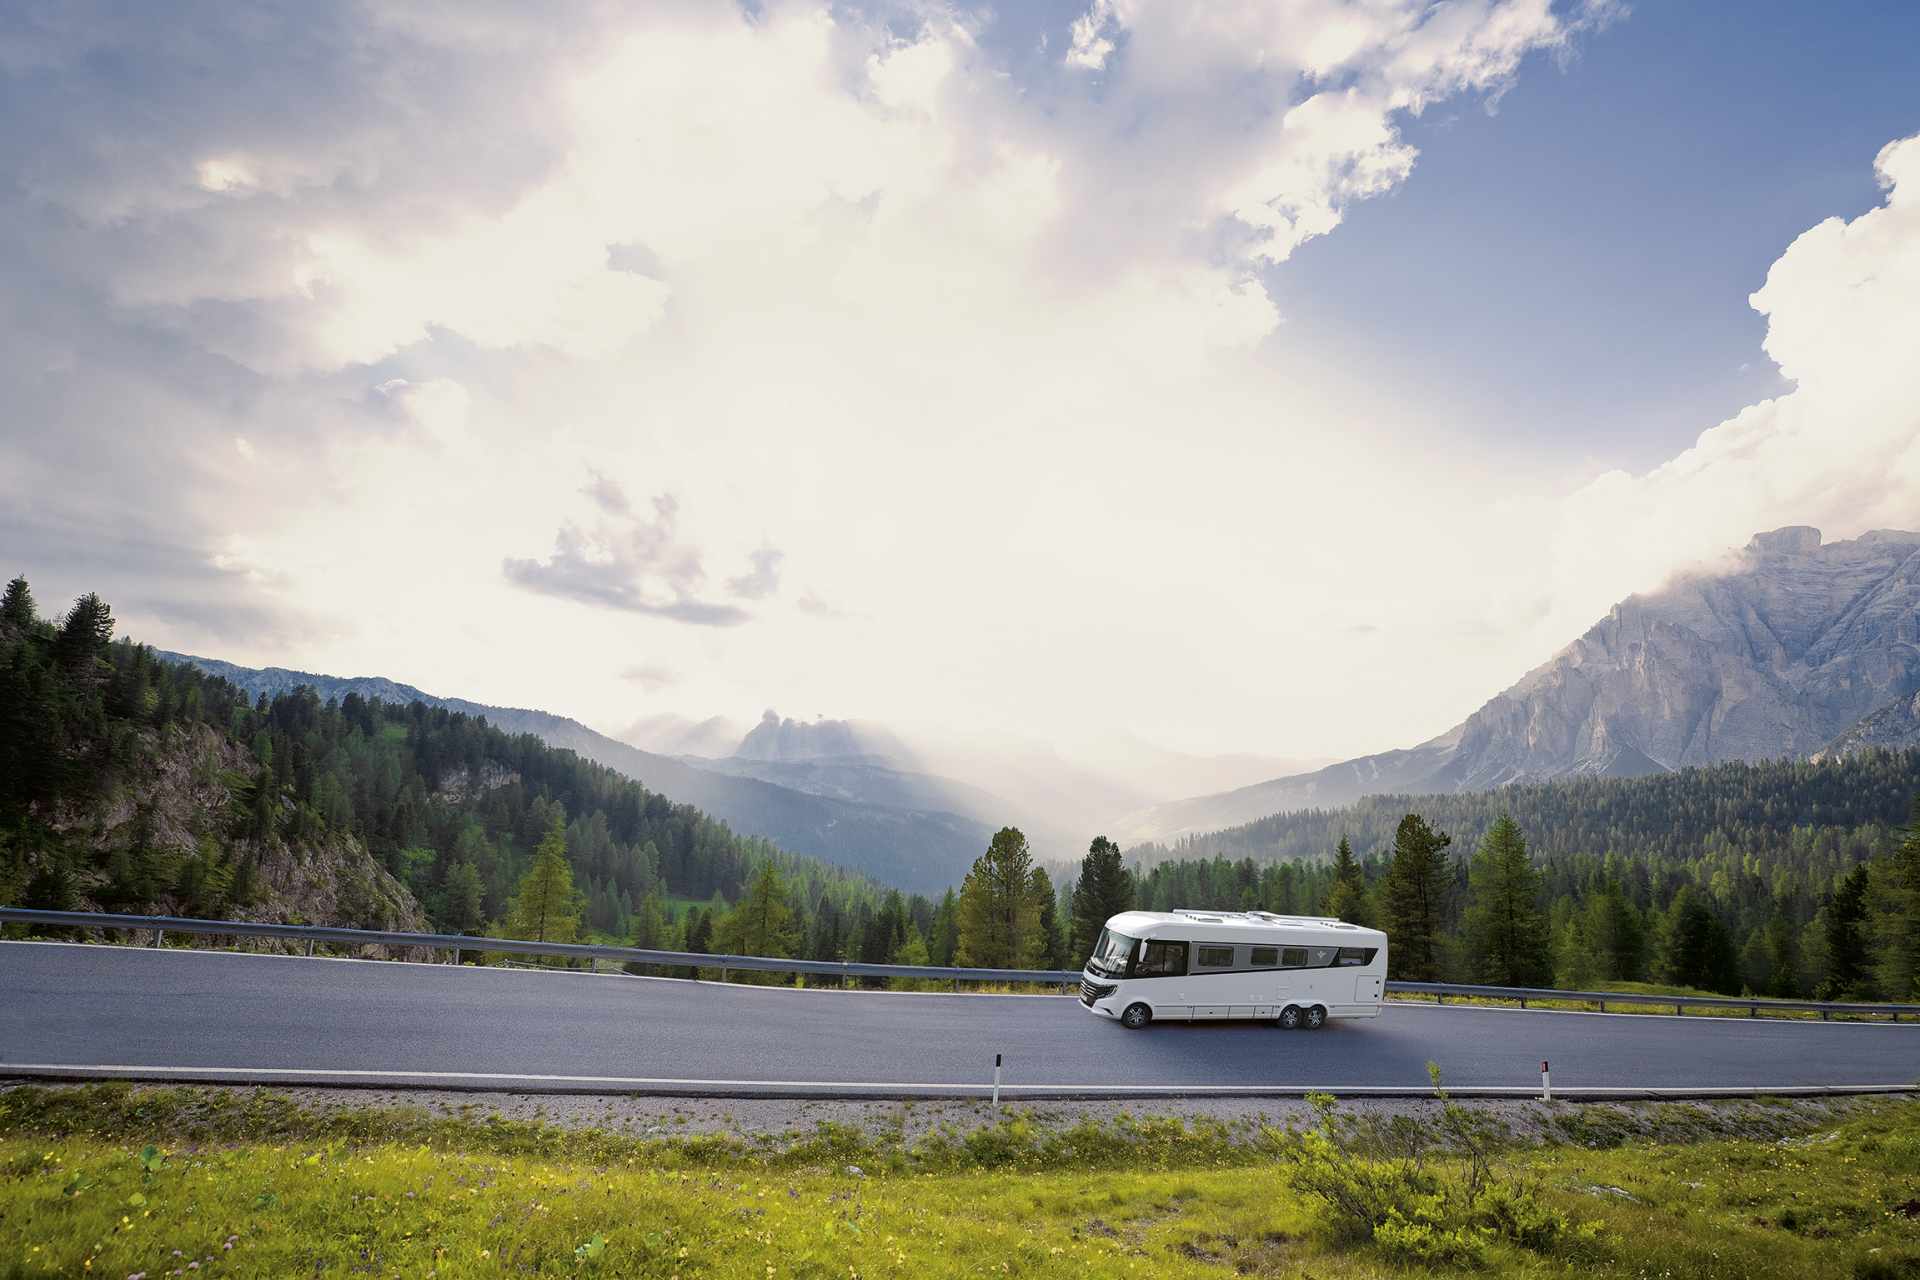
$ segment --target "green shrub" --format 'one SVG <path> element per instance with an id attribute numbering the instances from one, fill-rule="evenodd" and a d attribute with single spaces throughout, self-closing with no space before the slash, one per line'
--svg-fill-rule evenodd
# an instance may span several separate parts
<path id="1" fill-rule="evenodd" d="M 1430 1268 L 1439 1266 L 1470 1267 L 1484 1264 L 1490 1235 L 1483 1227 L 1455 1222 L 1452 1208 L 1443 1195 L 1436 1194 L 1414 1198 L 1405 1208 L 1391 1208 L 1387 1219 L 1374 1229 L 1373 1242 L 1389 1260 L 1404 1265 Z"/>
<path id="2" fill-rule="evenodd" d="M 1395 1263 L 1428 1266 L 1479 1266 L 1493 1242 L 1502 1241 L 1536 1253 L 1589 1252 L 1600 1242 L 1598 1224 L 1580 1223 L 1540 1200 L 1534 1188 L 1504 1173 L 1494 1162 L 1494 1132 L 1480 1119 L 1446 1099 L 1437 1067 L 1429 1064 L 1437 1095 L 1445 1104 L 1438 1125 L 1405 1124 L 1360 1126 L 1360 1141 L 1327 1094 L 1310 1096 L 1320 1127 L 1287 1140 L 1281 1147 L 1292 1188 L 1324 1205 L 1327 1233 L 1343 1244 L 1370 1242 Z M 1427 1157 L 1437 1138 L 1457 1157 L 1445 1175 L 1428 1166 Z"/>

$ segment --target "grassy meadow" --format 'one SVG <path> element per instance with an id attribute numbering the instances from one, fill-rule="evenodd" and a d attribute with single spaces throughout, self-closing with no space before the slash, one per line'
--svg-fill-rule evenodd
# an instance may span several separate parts
<path id="1" fill-rule="evenodd" d="M 1495 1144 L 1489 1185 L 1466 1218 L 1444 1208 L 1476 1160 L 1436 1123 L 1416 1138 L 1404 1126 L 1352 1121 L 1336 1150 L 1318 1128 L 1246 1128 L 1120 1116 L 1104 1124 L 1040 1125 L 1017 1113 L 978 1129 L 920 1135 L 827 1126 L 773 1141 L 718 1137 L 646 1138 L 520 1121 L 437 1118 L 407 1107 L 317 1111 L 281 1094 L 106 1086 L 15 1089 L 0 1093 L 0 1277 L 354 1275 L 417 1277 L 626 1276 L 767 1280 L 771 1277 L 1094 1276 L 1338 1278 L 1413 1274 L 1764 1278 L 1920 1276 L 1920 1100 L 1880 1098 L 1825 1115 L 1750 1105 L 1737 1125 L 1712 1108 L 1667 1104 L 1554 1107 L 1545 1128 Z M 1390 1189 L 1407 1191 L 1376 1238 L 1360 1233 L 1308 1184 Z"/>

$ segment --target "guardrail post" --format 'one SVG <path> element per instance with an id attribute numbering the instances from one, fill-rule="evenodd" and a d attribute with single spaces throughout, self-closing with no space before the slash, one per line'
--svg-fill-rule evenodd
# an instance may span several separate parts
<path id="1" fill-rule="evenodd" d="M 457 967 L 463 963 L 463 948 L 455 947 L 453 950 L 453 962 Z"/>
<path id="2" fill-rule="evenodd" d="M 315 941 L 310 937 L 306 943 L 306 955 L 310 958 L 314 955 L 315 947 Z"/>
<path id="3" fill-rule="evenodd" d="M 1602 1000 L 1598 1002 L 1599 1006 L 1599 1012 L 1604 1013 L 1606 1012 L 1606 1001 Z"/>
<path id="4" fill-rule="evenodd" d="M 1680 1004 L 1676 1004 L 1676 1016 L 1684 1016 L 1684 1006 Z"/>
<path id="5" fill-rule="evenodd" d="M 158 948 L 162 946 L 164 937 L 164 929 L 155 929 L 154 934 L 153 947 Z"/>
<path id="6" fill-rule="evenodd" d="M 1823 1022 L 1829 1020 L 1829 1010 L 1822 1008 L 1820 1012 Z"/>
<path id="7" fill-rule="evenodd" d="M 728 968 L 723 964 L 720 969 L 720 980 L 723 984 L 728 981 Z"/>
<path id="8" fill-rule="evenodd" d="M 1444 1005 L 1445 997 L 1445 992 L 1440 992 L 1436 994 L 1437 1005 Z"/>
<path id="9" fill-rule="evenodd" d="M 1758 1005 L 1756 1003 L 1749 1006 L 1749 1014 L 1750 1018 L 1758 1017 Z"/>
<path id="10" fill-rule="evenodd" d="M 1523 996 L 1519 998 L 1519 1007 L 1524 1010 L 1527 1006 L 1527 998 Z"/>

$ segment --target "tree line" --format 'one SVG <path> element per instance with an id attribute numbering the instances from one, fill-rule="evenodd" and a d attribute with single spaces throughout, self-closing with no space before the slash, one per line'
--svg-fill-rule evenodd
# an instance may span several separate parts
<path id="1" fill-rule="evenodd" d="M 1372 797 L 1349 810 L 1287 815 L 1129 858 L 1103 836 L 1058 884 L 1011 826 L 996 833 L 956 890 L 910 895 L 745 836 L 618 773 L 471 715 L 349 696 L 324 702 L 309 688 L 251 699 L 227 682 L 113 636 L 112 609 L 90 593 L 57 619 L 41 619 L 24 578 L 0 596 L 0 902 L 224 917 L 270 910 L 285 867 L 345 847 L 385 874 L 378 885 L 341 860 L 331 923 L 392 927 L 395 912 L 414 911 L 436 930 L 628 943 L 652 949 L 891 963 L 1054 969 L 1078 966 L 1108 918 L 1122 910 L 1197 907 L 1332 915 L 1389 929 L 1394 976 L 1572 987 L 1647 980 L 1729 993 L 1912 999 L 1920 966 L 1920 841 L 1888 797 L 1920 793 L 1920 752 L 1871 751 L 1841 762 L 1721 766 L 1637 780 L 1580 780 L 1467 796 L 1427 797 L 1386 820 L 1392 802 Z"/>
<path id="2" fill-rule="evenodd" d="M 1452 837 L 1419 813 L 1403 812 L 1384 846 L 1361 858 L 1343 834 L 1325 860 L 1182 859 L 1157 863 L 1141 875 L 1140 904 L 1150 910 L 1198 905 L 1294 914 L 1321 913 L 1388 931 L 1390 976 L 1401 979 L 1589 989 L 1601 984 L 1646 982 L 1716 992 L 1790 998 L 1911 1001 L 1920 997 L 1920 797 L 1909 797 L 1909 823 L 1869 845 L 1869 856 L 1851 861 L 1833 854 L 1855 846 L 1806 828 L 1788 846 L 1798 857 L 1774 859 L 1714 847 L 1683 857 L 1654 852 L 1538 856 L 1520 823 L 1505 813 L 1492 821 L 1469 856 L 1461 856 Z"/>

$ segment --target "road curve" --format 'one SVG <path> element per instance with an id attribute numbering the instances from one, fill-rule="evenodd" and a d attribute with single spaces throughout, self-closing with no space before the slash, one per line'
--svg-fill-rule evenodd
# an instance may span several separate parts
<path id="1" fill-rule="evenodd" d="M 1146 1096 L 1158 1093 L 1418 1092 L 1426 1089 L 1426 1061 L 1436 1060 L 1459 1091 L 1538 1091 L 1540 1060 L 1552 1060 L 1555 1093 L 1591 1095 L 1912 1086 L 1920 1079 L 1920 1026 L 1629 1015 L 1390 1005 L 1378 1019 L 1298 1033 L 1249 1024 L 1158 1025 L 1136 1033 L 1084 1014 L 1071 997 L 868 993 L 764 988 L 604 975 L 27 942 L 0 944 L 0 1076 L 102 1077 L 570 1091 L 825 1096 L 968 1096 L 987 1087 L 999 1052 L 1009 1096 Z"/>

